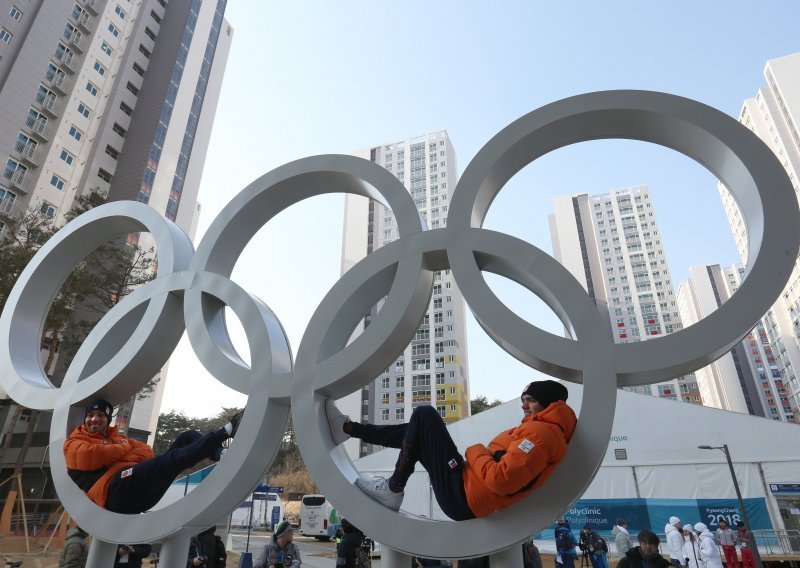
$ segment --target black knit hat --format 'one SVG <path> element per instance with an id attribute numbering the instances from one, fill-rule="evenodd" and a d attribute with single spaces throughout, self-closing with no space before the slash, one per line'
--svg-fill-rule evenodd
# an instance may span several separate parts
<path id="1" fill-rule="evenodd" d="M 568 397 L 568 390 L 562 383 L 551 380 L 530 382 L 523 391 L 522 395 L 529 395 L 546 409 L 551 403 L 558 401 L 566 401 Z"/>
<path id="2" fill-rule="evenodd" d="M 93 401 L 86 407 L 85 416 L 89 414 L 92 411 L 98 410 L 104 413 L 110 423 L 112 415 L 113 409 L 113 405 L 107 401 L 103 399 L 98 398 Z"/>

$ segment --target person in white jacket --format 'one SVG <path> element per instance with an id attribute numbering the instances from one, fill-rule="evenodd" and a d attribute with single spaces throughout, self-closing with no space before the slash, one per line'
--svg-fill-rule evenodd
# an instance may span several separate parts
<path id="1" fill-rule="evenodd" d="M 683 527 L 684 538 L 683 551 L 683 557 L 689 568 L 704 568 L 704 563 L 702 562 L 699 547 L 699 540 L 691 524 L 685 524 Z"/>
<path id="2" fill-rule="evenodd" d="M 683 537 L 681 533 L 681 523 L 679 517 L 671 516 L 664 530 L 666 537 L 670 560 L 672 564 L 678 567 L 684 566 L 685 562 L 683 554 Z"/>
<path id="3" fill-rule="evenodd" d="M 695 530 L 700 533 L 699 544 L 701 560 L 705 562 L 706 568 L 722 568 L 723 566 L 720 555 L 720 551 L 715 541 L 714 537 L 705 524 L 698 522 L 695 526 Z"/>

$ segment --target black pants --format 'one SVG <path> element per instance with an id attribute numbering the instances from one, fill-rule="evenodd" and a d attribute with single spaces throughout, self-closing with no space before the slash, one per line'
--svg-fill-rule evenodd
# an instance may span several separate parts
<path id="1" fill-rule="evenodd" d="M 414 410 L 408 423 L 382 426 L 353 423 L 352 436 L 371 444 L 400 449 L 398 458 L 393 475 L 388 479 L 390 488 L 397 491 L 403 490 L 416 465 L 419 461 L 428 472 L 435 497 L 443 512 L 454 520 L 465 520 L 475 518 L 467 503 L 463 482 L 462 471 L 464 459 L 457 450 L 438 411 L 431 406 L 419 406 Z"/>
<path id="2" fill-rule="evenodd" d="M 116 473 L 110 484 L 105 509 L 115 512 L 126 514 L 136 514 L 151 509 L 163 496 L 179 474 L 183 471 L 212 456 L 214 452 L 228 436 L 224 428 L 204 435 L 196 431 L 187 431 L 180 434 L 165 453 L 139 463 Z"/>

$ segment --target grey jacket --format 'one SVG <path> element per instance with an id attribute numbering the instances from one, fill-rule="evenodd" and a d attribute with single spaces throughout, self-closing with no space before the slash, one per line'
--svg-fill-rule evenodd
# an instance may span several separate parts
<path id="1" fill-rule="evenodd" d="M 624 557 L 628 551 L 633 548 L 632 541 L 630 536 L 626 529 L 619 526 L 615 525 L 612 531 L 615 541 L 616 551 L 619 556 Z"/>
<path id="2" fill-rule="evenodd" d="M 68 530 L 66 536 L 65 545 L 59 561 L 59 568 L 82 568 L 85 566 L 88 554 L 88 550 L 85 540 L 88 535 L 77 527 L 73 527 Z"/>
<path id="3" fill-rule="evenodd" d="M 282 562 L 286 568 L 300 568 L 301 563 L 300 550 L 294 542 L 289 542 L 284 548 L 280 548 L 276 541 L 272 540 L 261 551 L 258 557 L 253 564 L 253 568 L 268 568 Z M 291 556 L 291 561 L 287 558 Z"/>

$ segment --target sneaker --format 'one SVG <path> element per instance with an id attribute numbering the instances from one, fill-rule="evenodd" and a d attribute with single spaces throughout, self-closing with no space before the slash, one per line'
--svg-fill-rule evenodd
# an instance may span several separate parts
<path id="1" fill-rule="evenodd" d="M 331 434 L 333 441 L 336 446 L 340 445 L 349 439 L 350 435 L 344 432 L 343 428 L 345 423 L 350 421 L 349 416 L 343 415 L 338 409 L 332 399 L 327 399 L 325 405 L 325 410 Z"/>
<path id="2" fill-rule="evenodd" d="M 237 431 L 243 416 L 245 410 L 243 409 L 237 413 L 229 418 L 229 425 L 231 426 L 229 434 L 228 433 L 229 438 L 233 438 Z"/>
<path id="3" fill-rule="evenodd" d="M 395 511 L 399 510 L 404 497 L 404 492 L 396 493 L 390 490 L 388 480 L 380 476 L 375 476 L 369 479 L 359 476 L 356 480 L 356 485 L 365 493 L 370 497 L 385 506 Z"/>

